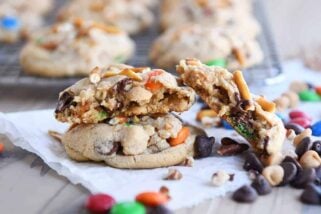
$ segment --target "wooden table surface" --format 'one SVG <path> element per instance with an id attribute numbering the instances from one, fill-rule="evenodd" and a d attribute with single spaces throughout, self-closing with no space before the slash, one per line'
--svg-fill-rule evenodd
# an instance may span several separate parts
<path id="1" fill-rule="evenodd" d="M 65 178 L 59 175 L 48 167 L 39 157 L 14 146 L 2 136 L 0 136 L 0 141 L 5 143 L 6 151 L 0 155 L 0 213 L 79 213 L 84 200 L 88 194 L 88 191 L 80 185 L 73 185 Z M 280 52 L 283 58 L 296 55 L 302 47 L 309 47 L 313 44 L 321 44 L 321 38 L 319 34 L 321 31 L 320 23 L 321 17 L 320 11 L 321 5 L 321 0 L 270 0 L 266 1 L 269 14 Z M 274 188 L 273 193 L 267 196 L 261 197 L 253 204 L 246 205 L 234 203 L 228 196 L 205 201 L 197 206 L 189 208 L 182 209 L 175 212 L 180 214 L 187 213 L 197 214 L 214 213 L 242 213 L 247 214 L 262 213 L 306 213 L 321 213 L 321 207 L 303 205 L 298 200 L 301 191 L 288 188 Z M 0 111 L 5 112 L 10 112 L 50 108 L 54 108 L 56 103 L 57 95 L 60 89 L 54 88 L 47 88 L 42 90 L 28 89 L 21 87 L 11 88 L 0 86 Z M 32 120 L 29 125 L 32 129 Z"/>

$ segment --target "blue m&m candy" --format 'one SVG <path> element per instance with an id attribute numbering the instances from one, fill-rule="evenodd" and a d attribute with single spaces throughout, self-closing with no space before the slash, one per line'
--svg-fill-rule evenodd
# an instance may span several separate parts
<path id="1" fill-rule="evenodd" d="M 229 123 L 224 120 L 221 121 L 224 128 L 230 130 L 234 129 L 233 128 Z"/>
<path id="2" fill-rule="evenodd" d="M 311 128 L 312 132 L 312 135 L 315 136 L 321 136 L 321 121 L 317 121 L 319 122 L 314 123 Z"/>
<path id="3" fill-rule="evenodd" d="M 20 22 L 18 18 L 17 17 L 9 16 L 5 16 L 1 18 L 0 19 L 0 24 L 3 29 L 8 30 L 18 30 L 20 27 Z"/>

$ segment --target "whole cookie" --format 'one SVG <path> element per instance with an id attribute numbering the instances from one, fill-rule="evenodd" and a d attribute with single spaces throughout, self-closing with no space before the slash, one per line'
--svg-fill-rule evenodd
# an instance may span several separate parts
<path id="1" fill-rule="evenodd" d="M 163 68 L 173 68 L 182 58 L 193 57 L 200 59 L 203 63 L 219 60 L 224 60 L 227 68 L 233 70 L 243 68 L 247 68 L 260 63 L 263 59 L 263 54 L 259 45 L 255 39 L 244 36 L 236 31 L 232 28 L 211 27 L 198 24 L 191 24 L 170 29 L 161 35 L 154 43 L 150 52 L 150 60 L 156 65 Z"/>
<path id="2" fill-rule="evenodd" d="M 90 70 L 96 66 L 108 65 L 115 63 L 121 63 L 129 59 L 132 55 L 134 51 L 134 43 L 125 32 L 113 26 L 109 26 L 93 22 L 85 21 L 81 19 L 76 19 L 70 22 L 59 23 L 34 34 L 32 39 L 25 45 L 20 54 L 20 62 L 24 72 L 36 75 L 50 77 L 57 77 L 83 75 L 88 74 Z"/>
<path id="3" fill-rule="evenodd" d="M 73 0 L 68 3 L 61 10 L 58 15 L 59 20 L 69 20 L 78 17 L 80 17 L 84 19 L 93 20 L 97 22 L 114 25 L 122 29 L 131 34 L 137 33 L 145 29 L 150 26 L 153 22 L 154 18 L 153 14 L 150 8 L 158 3 L 153 0 Z"/>

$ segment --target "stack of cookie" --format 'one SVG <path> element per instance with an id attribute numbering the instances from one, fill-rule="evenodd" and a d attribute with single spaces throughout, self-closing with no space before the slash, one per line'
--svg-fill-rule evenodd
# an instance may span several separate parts
<path id="1" fill-rule="evenodd" d="M 263 59 L 263 55 L 260 47 L 255 37 L 260 33 L 260 26 L 252 14 L 252 0 L 167 0 L 162 2 L 161 19 L 161 28 L 166 31 L 155 41 L 150 53 L 151 61 L 160 67 L 172 67 L 179 62 L 180 59 L 188 57 L 194 57 L 199 59 L 209 65 L 222 66 L 231 70 L 251 67 L 260 63 Z"/>
<path id="2" fill-rule="evenodd" d="M 43 23 L 43 15 L 47 14 L 52 8 L 52 0 L 0 0 L 0 42 L 6 42 L 10 43 L 18 41 L 20 38 L 24 38 L 29 36 L 31 32 L 40 27 Z"/>
<path id="3" fill-rule="evenodd" d="M 78 161 L 104 161 L 107 165 L 118 168 L 154 168 L 175 165 L 180 163 L 190 156 L 194 156 L 194 142 L 197 134 L 206 135 L 201 131 L 185 124 L 173 112 L 182 112 L 188 110 L 195 101 L 195 91 L 189 87 L 179 85 L 175 77 L 163 70 L 145 67 L 137 68 L 125 65 L 116 65 L 102 68 L 97 67 L 91 71 L 90 75 L 60 93 L 59 100 L 55 113 L 57 119 L 62 122 L 68 122 L 72 124 L 69 130 L 63 135 L 61 140 L 69 157 Z M 208 155 L 210 155 L 212 146 L 210 147 Z"/>

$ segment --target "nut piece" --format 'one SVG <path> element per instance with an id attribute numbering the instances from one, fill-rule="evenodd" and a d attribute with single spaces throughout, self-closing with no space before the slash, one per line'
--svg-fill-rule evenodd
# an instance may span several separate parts
<path id="1" fill-rule="evenodd" d="M 244 67 L 246 64 L 246 58 L 244 52 L 242 51 L 238 48 L 233 48 L 232 51 L 233 54 L 241 66 Z"/>
<path id="2" fill-rule="evenodd" d="M 278 152 L 280 153 L 277 153 L 269 155 L 262 155 L 260 158 L 264 165 L 267 166 L 279 164 L 281 163 L 284 157 L 283 157 L 282 153 Z"/>
<path id="3" fill-rule="evenodd" d="M 130 78 L 137 81 L 142 81 L 142 77 L 140 76 L 132 70 L 131 69 L 127 69 L 127 68 L 123 70 L 118 74 L 128 76 Z"/>
<path id="4" fill-rule="evenodd" d="M 234 174 L 229 174 L 222 170 L 221 170 L 217 172 L 212 175 L 212 180 L 211 180 L 213 185 L 216 186 L 221 186 L 227 182 L 228 181 L 232 181 L 234 178 Z"/>
<path id="5" fill-rule="evenodd" d="M 267 111 L 272 113 L 275 112 L 276 108 L 276 104 L 267 100 L 263 97 L 259 97 L 256 101 L 257 101 L 260 106 L 261 106 L 264 111 Z"/>
<path id="6" fill-rule="evenodd" d="M 238 70 L 233 73 L 234 80 L 240 92 L 242 99 L 247 100 L 251 100 L 251 95 L 249 89 L 241 71 L 239 70 Z"/>
<path id="7" fill-rule="evenodd" d="M 181 172 L 174 168 L 170 168 L 168 171 L 168 173 L 166 177 L 165 176 L 164 180 L 179 180 L 183 177 L 181 173 Z"/>
<path id="8" fill-rule="evenodd" d="M 299 98 L 298 94 L 292 91 L 289 91 L 282 94 L 282 96 L 284 96 L 288 98 L 289 98 L 290 102 L 289 105 L 290 108 L 293 108 L 297 106 L 299 102 Z"/>
<path id="9" fill-rule="evenodd" d="M 89 79 L 91 83 L 96 84 L 101 80 L 100 71 L 99 67 L 95 67 L 90 73 L 89 75 Z"/>
<path id="10" fill-rule="evenodd" d="M 302 138 L 309 137 L 312 135 L 312 130 L 309 128 L 306 129 L 295 137 L 293 142 L 294 146 L 298 146 L 298 144 L 304 139 Z"/>
<path id="11" fill-rule="evenodd" d="M 197 66 L 201 64 L 199 60 L 195 59 L 186 59 L 186 64 L 188 65 Z"/>
<path id="12" fill-rule="evenodd" d="M 298 93 L 300 92 L 308 89 L 308 86 L 306 82 L 298 81 L 294 81 L 290 84 L 289 89 L 292 91 Z"/>
<path id="13" fill-rule="evenodd" d="M 312 150 L 308 150 L 310 151 L 305 152 L 300 159 L 300 163 L 303 168 L 315 168 L 320 166 L 321 164 L 321 159 L 317 152 L 316 152 Z"/>
<path id="14" fill-rule="evenodd" d="M 187 157 L 181 164 L 183 166 L 192 167 L 194 163 L 194 158 L 191 156 Z"/>
<path id="15" fill-rule="evenodd" d="M 61 143 L 62 141 L 63 134 L 60 133 L 52 130 L 49 130 L 48 132 L 49 136 L 53 137 L 53 138 Z"/>
<path id="16" fill-rule="evenodd" d="M 289 109 L 290 103 L 291 102 L 289 97 L 285 96 L 282 96 L 278 98 L 273 101 L 276 105 L 277 110 L 281 112 L 286 110 L 288 107 Z"/>
<path id="17" fill-rule="evenodd" d="M 292 141 L 292 139 L 293 141 L 296 136 L 295 131 L 292 129 L 287 129 L 286 135 L 287 139 Z"/>
<path id="18" fill-rule="evenodd" d="M 210 109 L 203 109 L 205 110 L 201 110 L 197 113 L 196 120 L 198 121 L 202 121 L 202 118 L 207 117 L 216 117 L 217 115 L 217 114 L 214 110 Z"/>
<path id="19" fill-rule="evenodd" d="M 282 181 L 284 176 L 284 171 L 282 167 L 278 165 L 273 165 L 265 168 L 264 169 L 262 173 L 263 176 L 267 179 L 271 186 L 275 186 L 279 185 Z"/>

